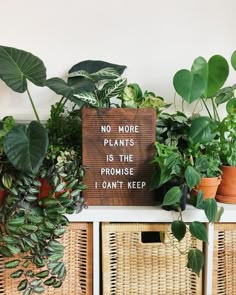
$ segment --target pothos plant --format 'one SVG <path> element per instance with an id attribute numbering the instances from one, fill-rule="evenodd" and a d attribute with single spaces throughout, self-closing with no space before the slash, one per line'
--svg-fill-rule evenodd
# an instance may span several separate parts
<path id="1" fill-rule="evenodd" d="M 66 268 L 63 259 L 64 247 L 58 239 L 63 236 L 69 223 L 65 215 L 81 211 L 84 206 L 84 201 L 80 192 L 86 188 L 82 182 L 84 170 L 81 164 L 81 150 L 75 150 L 70 146 L 62 146 L 61 142 L 55 148 L 55 142 L 49 144 L 48 131 L 40 122 L 39 117 L 28 86 L 28 80 L 38 86 L 44 86 L 46 82 L 46 69 L 42 61 L 37 57 L 28 52 L 14 48 L 0 46 L 0 78 L 14 91 L 22 93 L 26 92 L 31 103 L 36 119 L 28 124 L 17 124 L 12 117 L 5 117 L 0 124 L 0 166 L 1 188 L 5 190 L 5 197 L 0 207 L 0 254 L 8 258 L 5 267 L 13 270 L 11 276 L 21 281 L 16 289 L 25 295 L 44 292 L 46 286 L 60 287 L 66 275 Z M 40 199 L 42 191 L 42 180 L 44 176 L 51 187 L 46 196 Z"/>
<path id="2" fill-rule="evenodd" d="M 166 129 L 160 137 L 164 143 L 156 142 L 156 154 L 153 162 L 156 166 L 156 171 L 152 186 L 153 189 L 168 185 L 161 204 L 164 209 L 177 211 L 179 214 L 178 218 L 171 223 L 171 230 L 174 237 L 179 241 L 183 239 L 188 231 L 192 237 L 207 242 L 207 233 L 204 224 L 198 221 L 194 221 L 189 225 L 184 222 L 182 212 L 185 208 L 186 201 L 191 191 L 200 181 L 203 176 L 212 176 L 219 175 L 221 162 L 219 158 L 219 145 L 217 141 L 215 143 L 210 136 L 206 142 L 206 135 L 198 137 L 199 143 L 194 142 L 196 135 L 195 125 L 198 123 L 195 119 L 189 125 L 186 118 L 176 114 L 172 118 L 172 122 L 175 117 L 181 117 L 181 122 L 175 122 L 174 127 L 177 123 L 178 128 L 174 130 Z M 203 191 L 199 191 L 195 205 L 198 209 L 203 209 L 209 222 L 213 222 L 218 220 L 223 212 L 223 208 L 218 208 L 215 199 L 204 199 Z M 185 253 L 188 257 L 188 262 L 187 266 L 199 275 L 204 263 L 204 256 L 203 252 L 195 248 L 193 243 Z M 183 124 L 188 127 L 183 134 L 181 127 Z M 172 140 L 167 140 L 170 136 Z M 163 119 L 166 121 L 169 117 Z M 175 134 L 175 140 L 172 139 Z"/>

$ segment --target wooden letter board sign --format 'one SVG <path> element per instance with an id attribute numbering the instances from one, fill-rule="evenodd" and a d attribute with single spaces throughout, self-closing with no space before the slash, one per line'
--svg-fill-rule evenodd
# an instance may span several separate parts
<path id="1" fill-rule="evenodd" d="M 148 186 L 153 170 L 152 164 L 149 163 L 153 159 L 155 152 L 154 146 L 156 130 L 156 111 L 153 109 L 134 109 L 122 108 L 100 109 L 92 109 L 84 108 L 82 116 L 83 140 L 83 165 L 87 166 L 84 183 L 89 187 L 83 193 L 88 205 L 154 205 L 153 193 L 149 190 Z"/>

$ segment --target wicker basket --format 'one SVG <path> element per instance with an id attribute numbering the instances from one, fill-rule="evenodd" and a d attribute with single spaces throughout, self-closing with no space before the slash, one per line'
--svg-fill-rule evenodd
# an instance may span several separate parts
<path id="1" fill-rule="evenodd" d="M 136 224 L 131 223 L 115 224 L 104 223 L 102 226 L 103 284 L 103 295 L 132 295 L 136 294 L 143 295 L 152 295 L 156 294 L 171 295 L 189 295 L 202 294 L 202 278 L 197 276 L 186 267 L 187 262 L 186 255 L 181 255 L 177 249 L 173 245 L 173 240 L 170 233 L 170 225 L 166 224 L 144 224 L 140 223 Z M 163 231 L 169 233 L 163 244 L 161 241 L 144 243 L 143 237 L 146 233 L 152 236 L 162 236 Z M 180 244 L 181 250 L 185 250 L 191 241 L 190 234 Z M 202 250 L 203 243 L 199 241 L 194 241 L 196 247 Z"/>
<path id="2" fill-rule="evenodd" d="M 214 239 L 213 272 L 213 295 L 236 295 L 236 224 L 229 224 L 219 223 L 215 225 Z"/>
<path id="3" fill-rule="evenodd" d="M 61 288 L 54 289 L 53 287 L 48 287 L 43 294 L 48 295 L 92 295 L 92 223 L 71 223 L 67 231 L 62 240 L 65 247 L 64 254 L 64 260 L 66 264 L 67 271 L 67 275 L 65 280 Z M 4 269 L 4 264 L 8 259 L 4 258 L 0 256 L 0 294 L 9 295 L 18 295 L 23 293 L 17 291 L 17 285 L 21 279 L 11 279 L 9 276 L 12 271 Z"/>

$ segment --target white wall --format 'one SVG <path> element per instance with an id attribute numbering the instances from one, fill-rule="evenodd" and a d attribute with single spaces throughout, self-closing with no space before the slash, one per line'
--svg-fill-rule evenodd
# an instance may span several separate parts
<path id="1" fill-rule="evenodd" d="M 194 58 L 201 55 L 207 58 L 215 54 L 221 54 L 229 59 L 232 52 L 236 49 L 235 34 L 235 22 L 236 0 L 148 0 L 144 1 L 138 0 L 42 0 L 38 1 L 26 0 L 0 0 L 0 44 L 20 48 L 33 53 L 43 60 L 47 68 L 48 78 L 55 76 L 63 77 L 71 66 L 80 61 L 87 59 L 100 59 L 115 63 L 126 64 L 128 68 L 126 75 L 130 83 L 137 82 L 143 89 L 153 91 L 162 96 L 169 102 L 173 102 L 174 94 L 172 79 L 175 72 L 181 68 L 189 68 Z M 25 94 L 16 94 L 12 92 L 0 80 L 0 118 L 6 115 L 13 115 L 19 119 L 29 119 L 34 117 Z M 50 90 L 32 87 L 32 92 L 41 118 L 46 119 L 49 113 L 50 105 L 58 99 Z M 233 83 L 235 76 L 231 78 Z"/>

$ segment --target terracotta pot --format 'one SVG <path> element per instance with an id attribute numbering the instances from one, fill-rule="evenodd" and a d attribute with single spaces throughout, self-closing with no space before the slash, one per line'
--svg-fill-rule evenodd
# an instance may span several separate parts
<path id="1" fill-rule="evenodd" d="M 191 191 L 191 195 L 193 196 L 197 196 L 198 192 L 198 191 L 202 190 L 204 195 L 204 199 L 215 198 L 218 187 L 221 182 L 221 178 L 217 177 L 205 178 L 204 176 L 201 180 L 199 185 Z"/>
<path id="2" fill-rule="evenodd" d="M 0 207 L 2 205 L 4 197 L 5 197 L 6 193 L 6 191 L 2 189 L 0 189 Z"/>
<path id="3" fill-rule="evenodd" d="M 216 200 L 220 202 L 233 204 L 236 203 L 236 166 L 223 166 L 222 169 L 222 181 L 218 188 L 217 194 L 216 196 Z"/>

